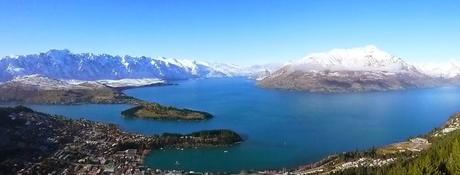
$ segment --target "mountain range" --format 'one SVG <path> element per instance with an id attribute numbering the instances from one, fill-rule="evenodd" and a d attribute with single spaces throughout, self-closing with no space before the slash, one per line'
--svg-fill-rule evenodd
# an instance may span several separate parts
<path id="1" fill-rule="evenodd" d="M 197 78 L 246 76 L 257 80 L 261 87 L 319 92 L 344 92 L 379 91 L 438 86 L 448 83 L 456 83 L 460 78 L 460 64 L 453 62 L 441 65 L 427 64 L 414 65 L 407 62 L 403 59 L 383 51 L 372 45 L 346 49 L 334 49 L 327 52 L 309 54 L 304 58 L 282 64 L 272 64 L 245 66 L 221 63 L 211 63 L 200 61 L 159 57 L 155 58 L 150 57 L 116 56 L 107 54 L 73 53 L 68 50 L 50 50 L 45 53 L 0 57 L 0 82 L 4 82 L 14 80 L 19 77 L 31 75 L 40 75 L 53 79 L 66 80 L 67 82 L 94 81 L 104 84 L 112 83 L 112 86 L 116 86 L 153 84 L 159 82 Z"/>
<path id="2" fill-rule="evenodd" d="M 239 66 L 228 64 L 223 64 L 211 63 L 189 60 L 183 60 L 168 58 L 135 57 L 129 56 L 116 56 L 105 54 L 98 55 L 89 53 L 74 54 L 67 50 L 49 50 L 48 52 L 36 54 L 13 56 L 7 56 L 0 59 L 0 81 L 8 81 L 20 76 L 38 74 L 57 79 L 95 80 L 108 79 L 123 79 L 156 78 L 164 80 L 181 80 L 193 78 L 239 76 L 245 75 L 245 71 L 241 70 Z"/>
<path id="3" fill-rule="evenodd" d="M 445 78 L 447 79 L 451 78 L 460 77 L 460 62 L 459 62 L 455 60 L 450 60 L 450 61 L 443 63 L 428 63 L 417 65 L 417 68 L 426 74 L 435 77 Z"/>

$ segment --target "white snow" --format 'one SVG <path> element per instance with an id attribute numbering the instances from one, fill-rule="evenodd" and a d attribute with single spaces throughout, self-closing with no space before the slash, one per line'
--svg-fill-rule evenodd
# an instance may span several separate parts
<path id="1" fill-rule="evenodd" d="M 335 49 L 322 53 L 314 53 L 309 55 L 302 59 L 288 63 L 290 70 L 311 71 L 321 71 L 325 70 L 338 71 L 374 71 L 397 72 L 415 70 L 415 67 L 405 62 L 400 58 L 383 51 L 372 45 L 368 45 L 368 46 L 345 49 Z"/>
<path id="2" fill-rule="evenodd" d="M 126 57 L 128 56 L 123 56 L 125 57 L 122 57 L 121 63 L 123 64 L 126 69 L 128 69 L 129 64 L 126 60 Z"/>
<path id="3" fill-rule="evenodd" d="M 13 73 L 17 73 L 22 71 L 25 69 L 21 68 L 15 67 L 11 65 L 8 65 L 8 67 L 6 69 L 7 72 Z"/>
<path id="4" fill-rule="evenodd" d="M 19 76 L 35 74 L 39 74 L 56 79 L 71 79 L 91 81 L 97 80 L 136 79 L 141 79 L 146 78 L 168 80 L 181 80 L 193 78 L 220 77 L 226 77 L 242 74 L 236 65 L 217 64 L 213 64 L 191 60 L 168 58 L 135 57 L 127 56 L 114 56 L 106 54 L 94 54 L 90 53 L 74 54 L 67 50 L 51 50 L 45 53 L 26 55 L 15 57 L 3 57 L 0 61 L 0 82 L 7 81 Z"/>
<path id="5" fill-rule="evenodd" d="M 107 86 L 114 87 L 136 87 L 149 85 L 165 83 L 165 81 L 160 79 L 154 78 L 144 78 L 140 79 L 129 79 L 111 80 L 97 80 L 96 82 L 103 84 Z"/>
<path id="6" fill-rule="evenodd" d="M 108 80 L 110 79 L 102 80 L 89 81 L 77 80 L 72 79 L 70 80 L 62 80 L 67 83 L 75 85 L 79 85 L 83 83 L 100 84 L 102 84 L 111 87 L 137 87 L 150 85 L 166 83 L 166 81 L 160 79 L 154 78 L 141 78 L 139 79 L 128 79 Z"/>
<path id="7" fill-rule="evenodd" d="M 31 75 L 21 76 L 15 78 L 12 80 L 4 83 L 4 85 L 12 84 L 19 85 L 27 87 L 33 87 L 39 89 L 47 90 L 64 89 L 86 89 L 91 87 L 80 84 L 76 84 L 76 83 L 72 84 L 65 81 L 54 79 L 49 78 L 41 75 L 35 74 Z M 101 84 L 93 84 L 93 87 L 102 86 Z"/>
<path id="8" fill-rule="evenodd" d="M 89 81 L 77 80 L 60 80 L 49 78 L 43 75 L 33 74 L 34 75 L 19 76 L 10 81 L 3 83 L 6 84 L 12 84 L 24 86 L 29 87 L 34 87 L 40 89 L 48 90 L 57 89 L 84 89 L 94 87 L 101 87 L 105 86 L 114 87 L 136 87 L 156 84 L 165 83 L 165 81 L 160 79 L 153 78 L 133 79 L 106 80 Z"/>
<path id="9" fill-rule="evenodd" d="M 116 56 L 105 54 L 98 54 L 88 53 L 74 54 L 67 50 L 51 50 L 45 53 L 26 55 L 7 56 L 0 59 L 0 82 L 8 81 L 20 76 L 38 74 L 55 79 L 68 79 L 89 81 L 106 80 L 118 80 L 119 82 L 112 82 L 113 85 L 120 84 L 143 84 L 160 80 L 182 80 L 194 78 L 225 77 L 246 76 L 260 80 L 268 76 L 277 76 L 272 74 L 283 67 L 288 71 L 309 71 L 309 72 L 330 70 L 331 71 L 377 71 L 386 74 L 392 74 L 404 72 L 421 72 L 436 77 L 452 78 L 460 75 L 460 61 L 452 61 L 446 64 L 420 64 L 416 66 L 407 63 L 400 58 L 383 51 L 372 45 L 367 46 L 345 49 L 333 49 L 327 52 L 310 54 L 302 59 L 281 64 L 272 64 L 248 66 L 241 66 L 230 64 L 206 62 L 187 59 L 180 59 L 160 57 L 159 58 L 122 56 Z M 125 82 L 119 81 L 126 78 Z"/>
<path id="10" fill-rule="evenodd" d="M 452 78 L 458 76 L 460 76 L 460 61 L 451 59 L 450 61 L 444 63 L 440 62 L 434 63 L 433 62 L 429 63 L 419 63 L 417 64 L 417 68 L 426 74 L 435 77 L 448 78 Z"/>

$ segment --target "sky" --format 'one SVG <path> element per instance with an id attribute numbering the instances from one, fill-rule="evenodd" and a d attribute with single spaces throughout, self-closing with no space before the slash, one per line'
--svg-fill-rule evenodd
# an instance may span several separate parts
<path id="1" fill-rule="evenodd" d="M 239 64 L 261 64 L 273 62 L 283 62 L 302 58 L 310 53 L 327 51 L 334 48 L 346 48 L 363 46 L 372 44 L 388 52 L 414 62 L 434 62 L 460 58 L 460 1 L 452 0 L 404 0 L 244 0 L 127 0 L 123 1 L 87 0 L 0 0 L 0 56 L 45 52 L 50 49 L 67 49 L 76 53 L 86 52 L 136 56 L 167 57 Z"/>

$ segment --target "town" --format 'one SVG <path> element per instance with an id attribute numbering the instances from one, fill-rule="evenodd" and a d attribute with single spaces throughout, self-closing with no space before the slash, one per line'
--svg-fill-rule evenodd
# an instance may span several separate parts
<path id="1" fill-rule="evenodd" d="M 187 135 L 171 134 L 148 136 L 123 132 L 116 125 L 99 123 L 83 119 L 77 120 L 72 120 L 59 116 L 53 116 L 33 111 L 25 107 L 20 106 L 13 108 L 0 108 L 0 127 L 2 142 L 0 149 L 1 159 L 0 174 L 117 174 L 164 174 L 165 172 L 143 166 L 143 158 L 152 151 L 162 148 L 174 148 L 233 145 L 242 141 L 241 137 L 232 131 L 222 130 L 203 131 Z"/>

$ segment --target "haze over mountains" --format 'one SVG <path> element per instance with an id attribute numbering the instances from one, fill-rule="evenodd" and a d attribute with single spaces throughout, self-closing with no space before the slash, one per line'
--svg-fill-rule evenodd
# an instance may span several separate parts
<path id="1" fill-rule="evenodd" d="M 90 53 L 75 54 L 67 50 L 52 50 L 44 53 L 25 55 L 0 57 L 0 82 L 13 80 L 18 81 L 18 77 L 37 74 L 54 79 L 78 81 L 93 81 L 98 80 L 104 84 L 110 83 L 114 85 L 143 83 L 190 79 L 195 78 L 226 77 L 245 76 L 257 79 L 262 87 L 272 88 L 302 90 L 316 92 L 342 92 L 396 90 L 400 89 L 436 86 L 442 84 L 456 82 L 460 74 L 460 65 L 453 62 L 441 66 L 429 65 L 413 65 L 396 56 L 383 51 L 372 45 L 348 49 L 334 49 L 328 52 L 311 54 L 302 59 L 282 64 L 265 64 L 250 66 L 243 66 L 221 63 L 211 63 L 199 61 L 167 58 L 162 57 L 158 58 L 144 57 L 116 56 L 105 54 L 98 55 Z M 123 81 L 110 82 L 110 80 L 119 80 Z"/>

